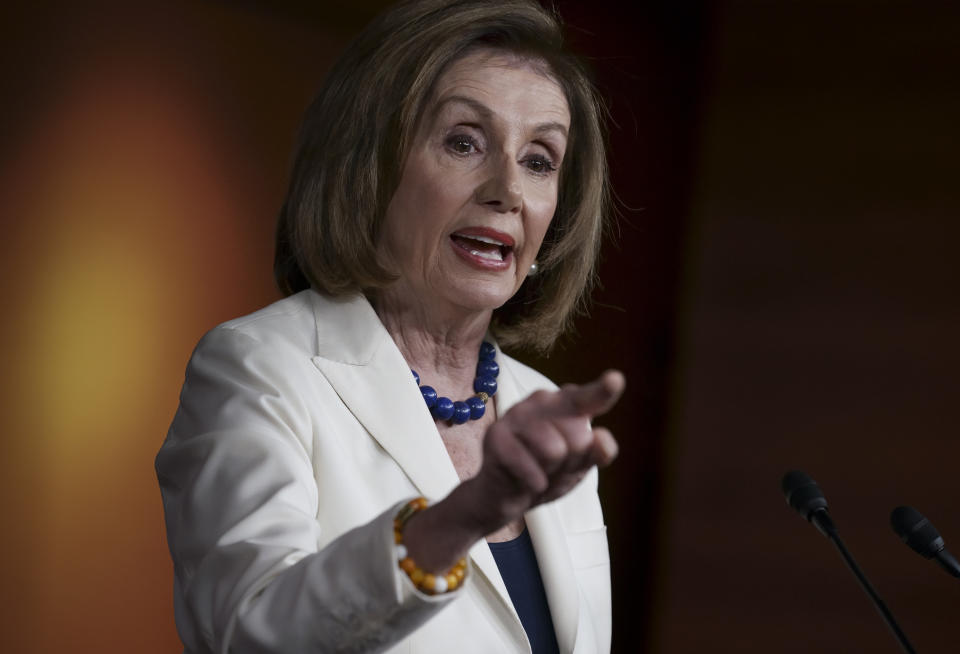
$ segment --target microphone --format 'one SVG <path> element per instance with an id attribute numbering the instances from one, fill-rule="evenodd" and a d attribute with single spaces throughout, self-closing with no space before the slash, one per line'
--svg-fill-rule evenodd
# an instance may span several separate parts
<path id="1" fill-rule="evenodd" d="M 781 487 L 788 504 L 815 527 L 835 545 L 844 561 L 870 599 L 893 634 L 901 648 L 907 654 L 915 654 L 915 651 L 891 613 L 865 576 L 840 538 L 827 509 L 827 502 L 824 495 L 814 480 L 803 471 L 794 470 L 786 473 L 782 479 Z"/>
<path id="2" fill-rule="evenodd" d="M 836 528 L 828 512 L 827 502 L 822 492 L 814 480 L 804 472 L 796 470 L 785 473 L 781 483 L 781 487 L 786 499 L 787 503 L 805 519 L 813 524 L 826 538 L 831 538 L 836 535 Z"/>
<path id="3" fill-rule="evenodd" d="M 892 511 L 890 520 L 894 532 L 912 549 L 926 559 L 935 558 L 942 568 L 950 574 L 956 577 L 960 577 L 960 564 L 955 557 L 946 550 L 944 541 L 934 526 L 921 514 L 913 508 L 908 506 L 899 506 Z"/>

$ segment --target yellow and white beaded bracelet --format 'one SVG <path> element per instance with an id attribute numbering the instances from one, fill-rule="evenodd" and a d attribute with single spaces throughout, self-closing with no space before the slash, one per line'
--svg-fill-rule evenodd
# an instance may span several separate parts
<path id="1" fill-rule="evenodd" d="M 452 591 L 462 585 L 466 575 L 466 559 L 462 558 L 448 571 L 442 575 L 427 573 L 420 569 L 408 554 L 403 541 L 403 529 L 407 521 L 416 513 L 426 508 L 428 504 L 426 498 L 418 497 L 405 504 L 400 510 L 394 520 L 394 534 L 399 568 L 406 573 L 416 588 L 425 593 L 433 595 Z"/>

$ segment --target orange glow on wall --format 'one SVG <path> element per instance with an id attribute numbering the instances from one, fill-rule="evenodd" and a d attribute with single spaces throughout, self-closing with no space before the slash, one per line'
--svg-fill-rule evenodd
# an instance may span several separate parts
<path id="1" fill-rule="evenodd" d="M 291 23 L 263 36 L 254 29 L 265 18 L 213 6 L 198 6 L 172 17 L 148 8 L 91 16 L 23 16 L 42 31 L 25 35 L 20 47 L 27 110 L 20 112 L 0 164 L 0 205 L 4 228 L 3 287 L 3 432 L 0 487 L 9 536 L 2 539 L 3 562 L 1 652 L 173 652 L 182 649 L 173 624 L 172 576 L 153 461 L 174 412 L 186 361 L 201 333 L 218 323 L 276 299 L 271 277 L 272 233 L 289 156 L 275 142 L 241 130 L 245 124 L 294 136 L 299 114 L 313 90 L 309 75 L 266 106 L 250 108 L 230 94 L 243 74 L 250 89 L 271 87 L 264 79 L 310 51 L 315 54 L 319 79 L 328 45 Z M 223 49 L 223 57 L 256 60 L 260 52 L 250 41 L 266 38 L 279 62 L 266 60 L 262 68 L 234 61 L 222 75 L 208 48 Z M 236 119 L 236 111 L 262 111 L 264 120 Z M 74 33 L 73 19 L 94 27 Z"/>

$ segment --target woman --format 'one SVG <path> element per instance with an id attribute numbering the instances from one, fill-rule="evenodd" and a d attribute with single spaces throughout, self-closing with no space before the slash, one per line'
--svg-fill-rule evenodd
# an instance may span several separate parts
<path id="1" fill-rule="evenodd" d="M 188 652 L 304 652 L 351 651 L 442 652 L 607 651 L 610 643 L 609 568 L 605 534 L 596 491 L 596 470 L 617 455 L 613 436 L 588 422 L 611 407 L 622 392 L 623 377 L 611 371 L 589 384 L 558 389 L 547 379 L 503 354 L 495 343 L 548 349 L 578 306 L 591 278 L 608 193 L 598 108 L 590 87 L 574 61 L 561 51 L 557 22 L 533 2 L 423 1 L 402 4 L 373 22 L 341 58 L 308 112 L 278 230 L 275 273 L 288 298 L 208 332 L 191 357 L 177 415 L 156 461 L 174 564 L 176 624 Z"/>

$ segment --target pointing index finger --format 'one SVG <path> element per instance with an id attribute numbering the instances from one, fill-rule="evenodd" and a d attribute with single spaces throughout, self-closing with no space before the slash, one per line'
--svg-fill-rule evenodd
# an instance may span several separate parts
<path id="1" fill-rule="evenodd" d="M 569 399 L 576 411 L 585 416 L 591 417 L 603 414 L 613 407 L 622 394 L 625 387 L 625 379 L 622 373 L 616 370 L 608 370 L 595 380 L 587 384 L 571 389 Z"/>

